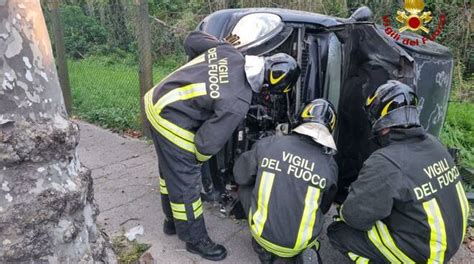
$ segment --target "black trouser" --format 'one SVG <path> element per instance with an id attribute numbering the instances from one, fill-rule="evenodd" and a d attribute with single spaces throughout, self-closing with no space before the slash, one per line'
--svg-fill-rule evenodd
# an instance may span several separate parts
<path id="1" fill-rule="evenodd" d="M 160 178 L 160 188 L 162 205 L 163 211 L 167 218 L 173 219 L 175 224 L 177 233 L 180 239 L 186 242 L 194 243 L 207 236 L 207 232 L 202 212 L 203 210 L 200 195 L 202 187 L 201 176 L 201 169 L 193 153 L 183 150 L 166 139 L 152 129 L 151 133 L 157 154 L 158 158 Z"/>
<path id="2" fill-rule="evenodd" d="M 342 221 L 331 223 L 326 231 L 332 246 L 354 262 L 359 263 L 389 263 L 379 251 L 372 243 L 369 238 L 367 232 L 366 232 L 352 228 Z"/>

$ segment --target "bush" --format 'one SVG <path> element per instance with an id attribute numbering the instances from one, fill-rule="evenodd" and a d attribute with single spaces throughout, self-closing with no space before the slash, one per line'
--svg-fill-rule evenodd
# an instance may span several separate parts
<path id="1" fill-rule="evenodd" d="M 83 11 L 79 6 L 71 5 L 63 5 L 60 10 L 61 22 L 62 20 L 64 31 L 64 40 L 68 56 L 72 58 L 83 58 L 91 52 L 104 47 L 107 42 L 107 31 L 94 17 L 86 16 Z"/>

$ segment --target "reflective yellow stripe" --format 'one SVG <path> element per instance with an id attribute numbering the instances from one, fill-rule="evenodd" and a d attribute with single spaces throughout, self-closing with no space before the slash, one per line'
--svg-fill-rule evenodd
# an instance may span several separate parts
<path id="1" fill-rule="evenodd" d="M 173 216 L 176 219 L 180 220 L 187 221 L 187 217 L 185 209 L 185 205 L 183 204 L 174 203 L 170 202 L 171 207 Z"/>
<path id="2" fill-rule="evenodd" d="M 294 249 L 301 250 L 305 248 L 312 237 L 312 234 L 318 208 L 318 201 L 320 194 L 320 189 L 310 186 L 308 186 L 306 195 L 305 200 L 305 204 L 302 216 Z"/>
<path id="3" fill-rule="evenodd" d="M 160 98 L 154 106 L 153 103 L 153 90 L 149 91 L 145 96 L 145 109 L 147 118 L 155 129 L 162 135 L 177 146 L 189 152 L 196 154 L 198 160 L 203 162 L 209 159 L 211 156 L 204 155 L 198 152 L 194 144 L 194 134 L 161 117 L 160 114 L 163 108 L 172 103 L 182 100 L 186 100 L 207 94 L 205 83 L 197 83 L 184 86 L 180 88 L 175 88 Z"/>
<path id="4" fill-rule="evenodd" d="M 160 177 L 159 179 L 160 187 L 160 193 L 163 194 L 167 195 L 168 194 L 168 190 L 167 189 L 165 180 Z"/>
<path id="5" fill-rule="evenodd" d="M 156 112 L 160 113 L 162 109 L 168 105 L 177 101 L 186 100 L 199 96 L 206 94 L 206 83 L 193 83 L 178 88 L 174 88 L 164 95 L 158 100 L 154 106 Z"/>
<path id="6" fill-rule="evenodd" d="M 375 226 L 373 226 L 371 230 L 368 231 L 368 234 L 369 238 L 374 245 L 385 257 L 391 263 L 401 263 L 383 244 Z"/>
<path id="7" fill-rule="evenodd" d="M 382 239 L 384 245 L 389 248 L 390 251 L 404 263 L 416 263 L 411 259 L 398 248 L 393 239 L 387 227 L 383 222 L 377 220 L 376 224 L 376 228 L 377 228 Z"/>
<path id="8" fill-rule="evenodd" d="M 174 203 L 170 202 L 171 207 L 173 211 L 181 212 L 185 212 L 185 205 L 183 204 Z"/>
<path id="9" fill-rule="evenodd" d="M 464 240 L 464 237 L 466 232 L 467 224 L 467 218 L 469 214 L 469 204 L 467 199 L 465 195 L 465 192 L 460 181 L 456 185 L 457 192 L 462 212 L 463 229 L 463 236 L 462 234 L 461 244 Z"/>
<path id="10" fill-rule="evenodd" d="M 431 232 L 430 233 L 430 256 L 427 263 L 444 263 L 444 256 L 447 245 L 446 240 L 446 233 L 444 221 L 438 204 L 435 198 L 423 203 L 423 206 L 427 217 Z"/>
<path id="11" fill-rule="evenodd" d="M 204 54 L 199 55 L 201 56 L 195 57 L 195 58 L 184 65 L 178 68 L 169 74 L 164 78 L 162 80 L 157 86 L 158 86 L 164 81 L 170 77 L 172 75 L 178 71 L 191 66 L 204 62 L 205 60 Z"/>
<path id="12" fill-rule="evenodd" d="M 194 142 L 194 134 L 160 117 L 159 115 L 164 107 L 168 105 L 177 101 L 187 100 L 193 98 L 205 95 L 207 94 L 206 89 L 206 83 L 194 83 L 182 87 L 173 89 L 161 97 L 154 106 L 154 113 L 156 113 L 156 118 L 159 123 L 166 128 L 175 134 L 191 142 Z"/>
<path id="13" fill-rule="evenodd" d="M 301 252 L 300 251 L 289 248 L 283 247 L 272 243 L 257 235 L 251 225 L 251 229 L 252 235 L 259 245 L 260 245 L 268 251 L 277 255 L 281 257 L 292 257 Z M 252 212 L 250 208 L 249 217 L 249 223 L 251 223 L 251 220 Z"/>
<path id="14" fill-rule="evenodd" d="M 202 202 L 200 198 L 192 204 L 193 209 L 194 213 L 194 217 L 195 219 L 202 215 L 203 211 L 202 206 Z"/>
<path id="15" fill-rule="evenodd" d="M 259 188 L 257 206 L 257 210 L 253 216 L 253 220 L 254 224 L 251 225 L 251 229 L 256 235 L 260 237 L 263 231 L 264 225 L 266 221 L 267 217 L 268 209 L 268 204 L 275 175 L 274 173 L 264 172 L 262 174 Z"/>
<path id="16" fill-rule="evenodd" d="M 179 220 L 186 221 L 187 221 L 187 217 L 186 213 L 172 211 L 172 214 L 174 218 Z"/>
<path id="17" fill-rule="evenodd" d="M 355 262 L 355 263 L 360 264 L 365 264 L 370 262 L 370 260 L 361 256 L 358 255 L 351 252 L 348 252 L 348 254 L 349 258 Z"/>
<path id="18" fill-rule="evenodd" d="M 212 157 L 211 155 L 207 155 L 201 154 L 196 148 L 196 150 L 195 154 L 198 161 L 203 162 L 207 161 L 208 160 Z"/>
<path id="19" fill-rule="evenodd" d="M 156 130 L 158 132 L 167 139 L 179 147 L 191 153 L 195 153 L 195 145 L 192 143 L 174 134 L 159 123 L 157 119 L 158 115 L 153 112 L 152 107 L 152 93 L 148 92 L 145 96 L 145 109 L 147 118 L 151 124 Z M 160 116 L 158 119 L 161 121 L 163 120 Z"/>

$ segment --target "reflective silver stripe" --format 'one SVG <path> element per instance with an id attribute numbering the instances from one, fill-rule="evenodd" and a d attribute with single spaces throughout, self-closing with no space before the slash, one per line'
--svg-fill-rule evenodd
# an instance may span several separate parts
<path id="1" fill-rule="evenodd" d="M 259 188 L 257 206 L 257 210 L 253 216 L 253 220 L 254 224 L 250 226 L 253 228 L 256 235 L 261 236 L 267 218 L 268 210 L 268 204 L 270 197 L 272 187 L 275 176 L 275 174 L 264 171 L 262 174 Z"/>
<path id="2" fill-rule="evenodd" d="M 311 238 L 319 204 L 318 201 L 320 194 L 320 189 L 310 186 L 308 186 L 306 195 L 305 200 L 305 205 L 299 228 L 298 235 L 295 244 L 294 249 L 304 249 L 309 242 Z"/>
<path id="3" fill-rule="evenodd" d="M 428 223 L 430 227 L 430 256 L 427 263 L 444 263 L 444 256 L 447 245 L 446 242 L 446 232 L 444 223 L 439 206 L 435 198 L 423 203 L 423 206 L 428 219 Z"/>
<path id="4" fill-rule="evenodd" d="M 408 263 L 413 264 L 416 263 L 411 259 L 403 252 L 398 247 L 392 237 L 386 225 L 381 221 L 376 221 L 376 226 L 381 236 L 384 245 L 396 256 L 404 263 Z"/>
<path id="5" fill-rule="evenodd" d="M 465 195 L 465 192 L 460 181 L 456 185 L 457 192 L 460 205 L 462 212 L 462 218 L 463 223 L 462 228 L 463 236 L 462 234 L 461 244 L 464 240 L 464 237 L 466 232 L 467 224 L 467 220 L 469 213 L 469 203 Z"/>

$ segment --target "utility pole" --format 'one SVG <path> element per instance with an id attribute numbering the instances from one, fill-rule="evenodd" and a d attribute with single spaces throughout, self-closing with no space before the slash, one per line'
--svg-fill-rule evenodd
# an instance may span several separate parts
<path id="1" fill-rule="evenodd" d="M 60 19 L 59 8 L 59 4 L 60 0 L 48 0 L 49 7 L 51 14 L 51 19 L 54 38 L 55 49 L 56 57 L 56 62 L 59 80 L 63 96 L 66 109 L 69 114 L 71 113 L 72 103 L 72 98 L 68 70 L 66 54 L 64 41 L 62 24 Z"/>
<path id="2" fill-rule="evenodd" d="M 142 99 L 146 92 L 152 88 L 153 84 L 152 59 L 151 46 L 151 39 L 149 18 L 148 5 L 147 0 L 134 0 L 135 7 L 136 35 L 138 40 L 139 60 L 139 73 L 140 95 Z M 141 115 L 142 129 L 145 136 L 150 137 L 150 133 L 149 128 L 146 121 L 146 116 L 143 101 L 141 101 Z"/>

